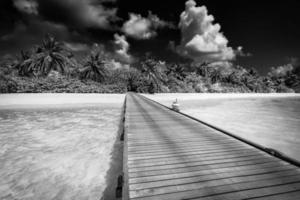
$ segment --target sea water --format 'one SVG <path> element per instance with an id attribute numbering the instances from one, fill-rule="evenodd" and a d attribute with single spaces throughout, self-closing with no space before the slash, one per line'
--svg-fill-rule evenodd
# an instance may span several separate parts
<path id="1" fill-rule="evenodd" d="M 100 199 L 103 191 L 106 186 L 105 176 L 108 171 L 113 145 L 116 139 L 120 120 L 121 104 L 118 106 L 87 106 L 72 108 L 52 108 L 28 109 L 0 109 L 0 199 L 8 200 L 13 199 L 31 200 L 38 199 L 48 200 L 53 199 L 67 200 L 72 199 Z"/>

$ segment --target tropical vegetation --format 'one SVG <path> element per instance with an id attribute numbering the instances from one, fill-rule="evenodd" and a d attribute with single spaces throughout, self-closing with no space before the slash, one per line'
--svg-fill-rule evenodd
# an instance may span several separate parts
<path id="1" fill-rule="evenodd" d="M 211 63 L 195 63 L 189 62 L 175 63 L 163 61 L 147 56 L 131 64 L 121 65 L 114 67 L 115 59 L 106 55 L 100 47 L 92 48 L 90 52 L 82 58 L 74 56 L 74 52 L 65 47 L 64 43 L 57 41 L 52 35 L 47 35 L 40 45 L 34 47 L 26 52 L 22 50 L 18 56 L 0 60 L 0 93 L 54 92 L 67 93 L 123 93 L 130 91 L 145 93 L 172 92 L 195 92 L 200 93 L 211 92 L 215 93 L 228 92 L 257 92 L 261 93 L 278 92 L 300 92 L 300 69 L 299 65 L 288 65 L 272 68 L 267 75 L 261 76 L 255 69 L 248 69 L 235 64 L 227 62 Z"/>

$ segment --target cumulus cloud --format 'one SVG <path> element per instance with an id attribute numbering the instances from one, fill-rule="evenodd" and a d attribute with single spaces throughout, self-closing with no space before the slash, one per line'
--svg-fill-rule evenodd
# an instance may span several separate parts
<path id="1" fill-rule="evenodd" d="M 126 35 L 136 39 L 147 39 L 155 37 L 157 34 L 156 30 L 160 28 L 169 27 L 167 28 L 171 28 L 175 27 L 171 23 L 164 21 L 160 19 L 155 15 L 150 12 L 146 18 L 141 16 L 142 15 L 131 13 L 129 15 L 129 20 L 125 22 L 122 28 L 122 30 Z"/>
<path id="2" fill-rule="evenodd" d="M 226 37 L 220 32 L 221 26 L 218 24 L 213 24 L 214 18 L 212 15 L 208 15 L 208 9 L 204 6 L 197 7 L 195 0 L 188 0 L 185 5 L 186 5 L 185 11 L 181 13 L 180 18 L 179 27 L 181 31 L 181 44 L 177 47 L 177 51 L 184 56 L 192 58 L 196 62 L 205 62 L 226 61 L 231 60 L 235 58 L 237 53 L 242 51 L 242 47 L 239 47 L 237 51 L 228 46 L 228 41 Z"/>
<path id="3" fill-rule="evenodd" d="M 126 40 L 126 37 L 123 35 L 114 34 L 114 44 L 115 44 L 117 48 L 115 52 L 118 60 L 124 63 L 131 63 L 133 59 L 131 55 L 128 53 L 130 45 L 129 44 Z"/>
<path id="4" fill-rule="evenodd" d="M 116 70 L 119 69 L 128 69 L 130 68 L 129 64 L 125 64 L 114 60 L 113 58 L 111 61 L 110 59 L 110 61 L 106 63 L 106 67 L 110 69 Z"/>
<path id="5" fill-rule="evenodd" d="M 24 13 L 30 14 L 34 14 L 37 15 L 38 13 L 38 3 L 34 0 L 13 0 L 13 3 L 16 8 L 20 11 Z"/>

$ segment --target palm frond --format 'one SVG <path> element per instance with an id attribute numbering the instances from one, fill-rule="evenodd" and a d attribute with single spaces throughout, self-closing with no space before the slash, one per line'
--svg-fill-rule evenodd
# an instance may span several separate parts
<path id="1" fill-rule="evenodd" d="M 100 59 L 100 55 L 98 54 L 91 54 L 89 57 L 89 58 L 84 65 L 84 67 L 82 71 L 81 72 L 81 76 L 79 76 L 83 79 L 88 79 L 100 82 L 104 81 L 108 73 L 103 61 Z"/>
<path id="2" fill-rule="evenodd" d="M 54 37 L 50 35 L 47 35 L 45 39 L 42 42 L 42 44 L 38 49 L 35 54 L 31 55 L 30 59 L 28 59 L 22 62 L 19 66 L 19 73 L 20 75 L 35 76 L 47 76 L 52 70 L 56 70 L 62 74 L 67 74 L 70 72 L 67 68 L 67 63 L 69 63 L 69 59 L 64 48 L 62 44 L 56 41 Z"/>

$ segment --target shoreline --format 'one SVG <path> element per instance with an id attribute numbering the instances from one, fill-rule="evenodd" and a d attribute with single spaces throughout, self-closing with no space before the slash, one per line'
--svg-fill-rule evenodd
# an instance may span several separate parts
<path id="1" fill-rule="evenodd" d="M 114 93 L 115 94 L 107 93 L 100 94 L 94 93 L 13 93 L 9 94 L 0 94 L 0 107 L 4 106 L 33 105 L 59 105 L 68 103 L 73 105 L 80 104 L 93 104 L 108 103 L 112 104 L 117 103 L 121 103 L 124 101 L 126 94 L 122 94 Z M 300 97 L 300 94 L 296 93 L 156 93 L 154 94 L 138 93 L 145 96 L 153 97 L 157 98 L 158 97 L 166 98 L 166 96 L 173 97 L 182 97 L 185 101 L 186 99 L 191 100 L 201 98 L 201 99 L 212 98 L 250 98 L 254 97 L 265 98 L 273 98 L 296 97 Z"/>
<path id="2" fill-rule="evenodd" d="M 172 103 L 173 102 L 177 99 L 180 105 L 180 102 L 189 101 L 195 101 L 216 100 L 242 100 L 263 99 L 294 98 L 300 98 L 300 94 L 296 93 L 159 93 L 157 94 L 141 94 L 141 95 L 158 102 L 166 106 L 170 107 Z"/>
<path id="3" fill-rule="evenodd" d="M 177 97 L 178 98 L 182 98 L 182 100 L 190 100 L 205 99 L 209 99 L 230 98 L 285 98 L 296 97 L 300 97 L 300 93 L 158 93 L 154 94 L 140 94 L 149 98 L 162 99 Z"/>
<path id="4" fill-rule="evenodd" d="M 25 109 L 62 108 L 71 108 L 94 107 L 114 107 L 119 105 L 123 103 L 125 99 L 126 94 L 105 94 L 89 93 L 85 94 L 81 93 L 13 93 L 11 94 L 0 94 L 0 110 L 15 109 Z M 300 94 L 294 93 L 161 93 L 151 94 L 139 93 L 151 99 L 165 103 L 169 103 L 175 100 L 176 98 L 180 101 L 191 100 L 236 99 L 242 99 L 249 98 L 247 99 L 258 98 L 300 98 Z"/>
<path id="5" fill-rule="evenodd" d="M 122 104 L 125 98 L 125 94 L 87 94 L 65 93 L 20 93 L 18 94 L 0 94 L 0 109 L 20 109 L 43 108 L 67 108 L 93 106 L 113 106 Z"/>

